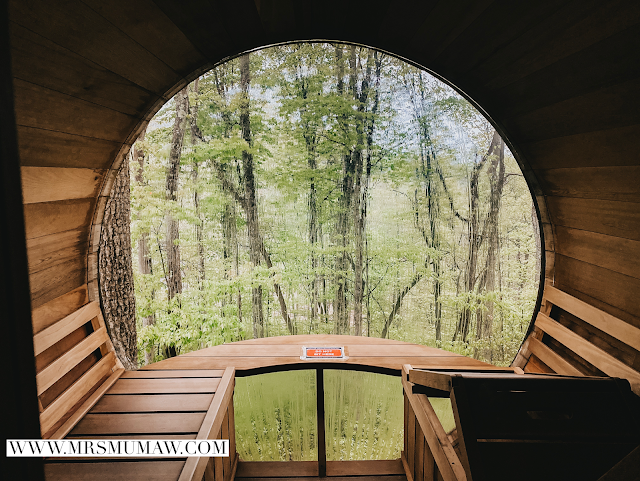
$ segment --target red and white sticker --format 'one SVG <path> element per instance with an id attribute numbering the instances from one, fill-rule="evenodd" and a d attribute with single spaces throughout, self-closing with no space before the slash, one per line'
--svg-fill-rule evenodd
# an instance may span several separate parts
<path id="1" fill-rule="evenodd" d="M 312 360 L 335 359 L 345 359 L 344 347 L 308 347 L 304 346 L 303 349 L 303 353 L 301 357 L 302 360 Z"/>

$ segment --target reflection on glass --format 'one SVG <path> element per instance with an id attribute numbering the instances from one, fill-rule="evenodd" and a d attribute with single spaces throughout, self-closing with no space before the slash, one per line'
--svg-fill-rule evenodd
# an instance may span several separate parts
<path id="1" fill-rule="evenodd" d="M 234 402 L 237 450 L 241 459 L 248 461 L 304 461 L 317 460 L 316 433 L 316 388 L 315 371 L 307 370 L 272 373 L 236 379 Z"/>
<path id="2" fill-rule="evenodd" d="M 331 370 L 325 370 L 324 376 L 325 390 L 325 416 L 327 455 L 327 460 L 357 460 L 398 459 L 403 445 L 403 396 L 400 378 L 375 373 Z"/>

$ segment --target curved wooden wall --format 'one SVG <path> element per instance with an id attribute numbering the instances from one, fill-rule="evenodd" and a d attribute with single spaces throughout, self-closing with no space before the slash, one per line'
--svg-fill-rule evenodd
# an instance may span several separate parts
<path id="1" fill-rule="evenodd" d="M 280 0 L 197 1 L 159 0 L 15 0 L 10 2 L 10 14 L 16 113 L 22 169 L 26 231 L 35 333 L 98 299 L 96 260 L 103 209 L 119 164 L 142 127 L 165 101 L 192 79 L 225 59 L 250 49 L 286 41 L 316 39 L 350 41 L 389 51 L 428 69 L 454 85 L 484 111 L 507 140 L 521 166 L 537 203 L 544 234 L 547 283 L 618 320 L 634 340 L 640 337 L 640 121 L 640 3 L 634 0 L 509 2 L 485 0 L 451 2 L 442 0 L 334 0 L 295 2 Z M 545 299 L 542 312 L 636 374 L 640 369 L 638 345 L 616 337 Z M 551 364 L 564 362 L 581 373 L 605 372 L 565 343 L 537 326 L 514 363 L 529 370 L 556 371 L 531 350 L 529 344 Z M 554 362 L 539 344 L 561 359 Z"/>

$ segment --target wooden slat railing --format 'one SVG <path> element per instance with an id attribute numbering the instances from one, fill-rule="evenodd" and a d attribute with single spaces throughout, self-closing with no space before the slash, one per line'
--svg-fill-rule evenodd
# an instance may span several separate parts
<path id="1" fill-rule="evenodd" d="M 234 367 L 228 367 L 224 372 L 200 429 L 196 439 L 229 439 L 229 458 L 216 457 L 212 458 L 200 457 L 188 457 L 178 481 L 233 481 L 238 462 L 235 439 L 235 426 L 233 406 L 233 395 L 235 384 L 235 371 Z"/>
<path id="2" fill-rule="evenodd" d="M 441 479 L 445 481 L 461 481 L 469 479 L 464 467 L 426 395 L 412 393 L 412 386 L 407 377 L 411 366 L 405 365 L 402 372 L 402 379 L 405 403 L 405 427 L 405 442 L 402 457 L 408 481 L 433 481 Z"/>

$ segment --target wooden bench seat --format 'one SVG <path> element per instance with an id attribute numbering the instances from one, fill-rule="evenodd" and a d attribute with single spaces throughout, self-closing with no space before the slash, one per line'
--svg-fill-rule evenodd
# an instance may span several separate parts
<path id="1" fill-rule="evenodd" d="M 233 407 L 233 392 L 235 380 L 235 369 L 228 368 L 224 370 L 211 370 L 135 371 L 125 372 L 104 394 L 67 435 L 67 439 L 111 439 L 115 438 L 136 439 L 229 439 L 231 456 L 223 458 L 207 458 L 201 457 L 158 459 L 149 458 L 133 460 L 129 458 L 64 458 L 48 459 L 45 468 L 48 481 L 63 480 L 106 479 L 184 481 L 189 480 L 232 481 L 237 464 Z"/>

